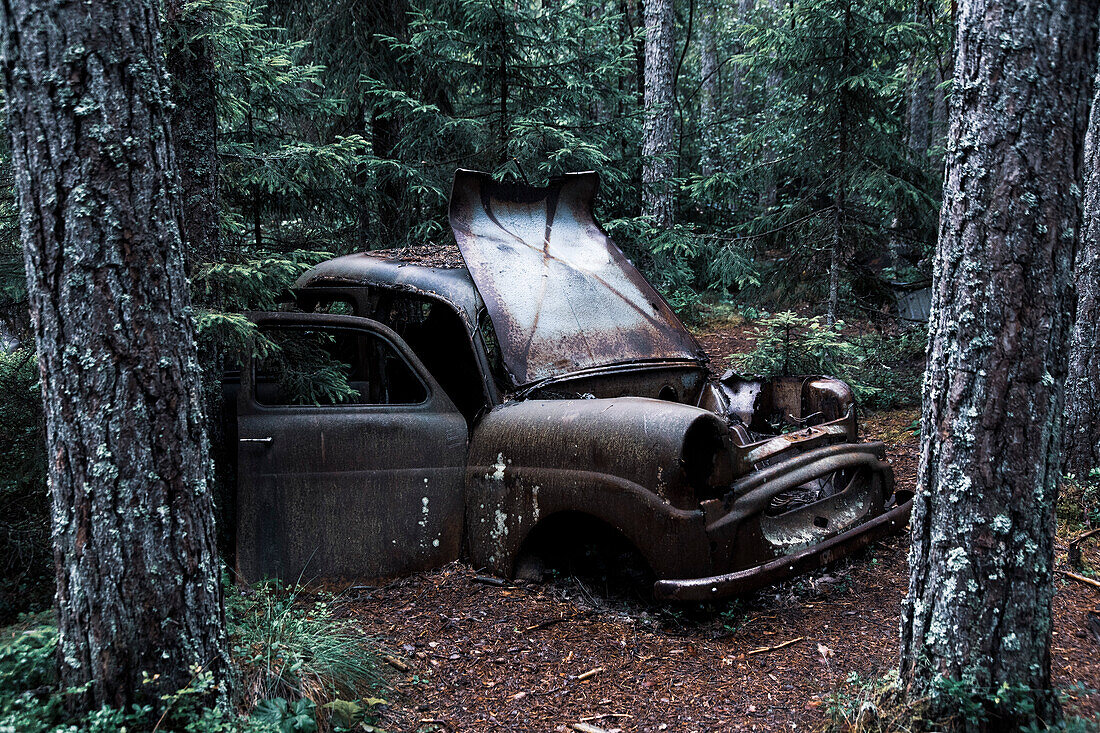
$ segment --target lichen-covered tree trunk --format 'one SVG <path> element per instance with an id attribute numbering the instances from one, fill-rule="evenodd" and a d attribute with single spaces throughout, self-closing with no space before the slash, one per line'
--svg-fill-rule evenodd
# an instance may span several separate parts
<path id="1" fill-rule="evenodd" d="M 210 11 L 192 0 L 165 0 L 167 60 L 173 106 L 170 120 L 181 187 L 183 209 L 181 234 L 185 247 L 185 254 L 193 271 L 197 265 L 216 261 L 220 255 L 219 198 L 219 167 L 217 143 L 217 124 L 215 52 L 210 37 Z"/>
<path id="2" fill-rule="evenodd" d="M 642 180 L 643 213 L 658 227 L 669 227 L 673 222 L 673 191 L 672 180 L 675 170 L 675 162 L 673 157 L 675 121 L 673 93 L 674 58 L 674 18 L 672 0 L 645 0 L 644 13 L 646 33 L 645 45 L 644 98 L 645 115 L 642 146 L 643 161 Z"/>
<path id="3" fill-rule="evenodd" d="M 1050 686 L 1052 568 L 1066 346 L 1070 329 L 1072 260 L 1080 217 L 1075 185 L 1080 175 L 1088 98 L 1095 56 L 1097 1 L 1007 2 L 969 0 L 959 3 L 957 53 L 940 236 L 934 271 L 934 289 L 921 435 L 921 457 L 913 515 L 910 585 L 901 620 L 901 670 L 912 700 L 929 694 L 938 712 L 960 713 L 965 693 L 981 698 L 993 716 L 988 729 L 1008 730 L 1032 717 L 1017 702 L 1030 699 L 1036 716 L 1049 721 L 1059 714 Z M 962 683 L 946 695 L 943 680 Z M 994 697 L 1004 684 L 1011 692 Z"/>
<path id="4" fill-rule="evenodd" d="M 1075 278 L 1077 294 L 1076 319 L 1069 351 L 1069 366 L 1065 390 L 1066 420 L 1065 430 L 1063 472 L 1086 477 L 1091 469 L 1100 468 L 1100 85 L 1098 83 L 1092 105 L 1085 146 L 1083 218 L 1081 237 L 1076 257 Z"/>
<path id="5" fill-rule="evenodd" d="M 60 636 L 59 665 L 64 686 L 92 682 L 80 705 L 123 705 L 187 685 L 198 666 L 227 685 L 225 634 L 196 356 L 180 235 L 180 212 L 167 108 L 169 95 L 156 4 L 139 0 L 81 3 L 64 0 L 8 0 L 0 7 L 2 58 L 28 290 L 39 356 L 45 417 Z M 160 676 L 144 685 L 143 675 Z"/>
<path id="6" fill-rule="evenodd" d="M 700 136 L 700 168 L 703 176 L 709 176 L 714 173 L 717 148 L 716 139 L 716 107 L 719 97 L 719 81 L 716 31 L 718 23 L 718 8 L 713 0 L 703 0 L 698 43 L 698 49 L 700 60 L 700 91 L 699 114 Z"/>

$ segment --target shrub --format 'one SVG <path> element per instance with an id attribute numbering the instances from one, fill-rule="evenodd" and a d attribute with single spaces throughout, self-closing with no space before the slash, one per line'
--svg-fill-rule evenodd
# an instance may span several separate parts
<path id="1" fill-rule="evenodd" d="M 930 698 L 911 701 L 906 699 L 898 670 L 890 670 L 881 677 L 865 679 L 853 672 L 826 700 L 826 721 L 822 729 L 828 733 L 921 733 L 934 730 L 975 729 L 995 729 L 996 722 L 990 718 L 993 710 L 1011 710 L 1025 718 L 1034 714 L 1034 706 L 1026 688 L 1004 684 L 993 690 L 976 688 L 973 681 L 941 678 Z M 1098 729 L 1095 722 L 1071 715 L 1053 727 L 1037 721 L 1023 730 L 1029 733 L 1053 730 L 1077 733 L 1095 733 Z M 956 711 L 951 717 L 935 713 L 936 701 L 945 702 L 949 703 L 940 708 Z M 1075 690 L 1064 690 L 1059 693 L 1063 700 Z"/>
<path id="2" fill-rule="evenodd" d="M 767 377 L 803 374 L 819 374 L 838 375 L 842 368 L 842 364 L 849 359 L 852 347 L 843 339 L 841 331 L 843 324 L 839 322 L 832 327 L 827 327 L 820 322 L 820 318 L 809 318 L 788 311 L 778 313 L 761 321 L 761 325 L 754 330 L 757 339 L 755 349 L 747 355 L 732 357 L 737 361 L 739 369 L 745 373 Z"/>
<path id="3" fill-rule="evenodd" d="M 1100 527 L 1100 468 L 1094 468 L 1085 476 L 1068 475 L 1063 478 L 1058 505 L 1058 518 L 1075 530 L 1085 530 Z"/>
<path id="4" fill-rule="evenodd" d="M 861 404 L 871 408 L 884 409 L 919 402 L 923 362 L 919 358 L 924 352 L 924 334 L 922 329 L 906 329 L 890 335 L 878 333 L 845 335 L 843 321 L 831 327 L 823 325 L 819 318 L 804 317 L 788 311 L 764 318 L 755 332 L 757 340 L 753 352 L 730 359 L 738 372 L 767 378 L 786 375 L 817 374 L 839 377 L 850 385 Z"/>
<path id="5" fill-rule="evenodd" d="M 48 613 L 22 617 L 19 623 L 0 630 L 0 733 L 21 733 L 114 733 L 121 730 L 151 730 L 186 733 L 263 733 L 271 728 L 261 721 L 250 721 L 228 710 L 205 707 L 203 703 L 212 684 L 211 676 L 198 674 L 191 685 L 172 694 L 163 696 L 157 713 L 152 705 L 136 705 L 127 710 L 105 707 L 75 718 L 67 713 L 65 702 L 68 695 L 81 693 L 83 689 L 59 690 L 56 674 L 57 629 Z"/>

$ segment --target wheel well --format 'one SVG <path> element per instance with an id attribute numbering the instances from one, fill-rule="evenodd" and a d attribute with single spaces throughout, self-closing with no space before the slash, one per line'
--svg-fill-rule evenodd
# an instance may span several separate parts
<path id="1" fill-rule="evenodd" d="M 543 519 L 529 532 L 520 547 L 518 559 L 538 558 L 547 570 L 553 569 L 578 577 L 612 577 L 632 584 L 645 582 L 648 589 L 655 576 L 650 563 L 636 545 L 614 526 L 594 516 L 581 512 L 560 512 Z"/>

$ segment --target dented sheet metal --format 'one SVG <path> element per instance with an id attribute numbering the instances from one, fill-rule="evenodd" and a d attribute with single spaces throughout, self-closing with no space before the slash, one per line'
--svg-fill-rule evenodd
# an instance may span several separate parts
<path id="1" fill-rule="evenodd" d="M 704 351 L 662 299 L 595 222 L 592 207 L 599 180 L 595 173 L 574 173 L 552 180 L 548 187 L 539 188 L 500 183 L 483 173 L 459 171 L 454 180 L 449 217 L 460 251 L 485 304 L 500 343 L 504 363 L 517 387 L 589 368 L 635 361 L 686 360 L 705 361 Z"/>

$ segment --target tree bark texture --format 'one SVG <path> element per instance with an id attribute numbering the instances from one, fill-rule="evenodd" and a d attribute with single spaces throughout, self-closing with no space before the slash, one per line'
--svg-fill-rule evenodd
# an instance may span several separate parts
<path id="1" fill-rule="evenodd" d="M 188 262 L 193 271 L 196 265 L 213 262 L 220 258 L 219 193 L 219 165 L 217 143 L 217 124 L 215 51 L 211 39 L 203 34 L 210 26 L 209 9 L 196 10 L 193 0 L 165 0 L 167 52 L 167 68 L 171 81 L 172 102 L 171 125 L 183 207 L 181 233 Z"/>
<path id="2" fill-rule="evenodd" d="M 907 115 L 907 142 L 913 161 L 923 166 L 931 144 L 931 114 L 933 91 L 932 73 L 926 69 L 913 72 L 911 79 Z"/>
<path id="3" fill-rule="evenodd" d="M 1063 472 L 1087 477 L 1091 469 L 1100 468 L 1100 85 L 1095 85 L 1097 95 L 1093 99 L 1085 145 L 1083 222 L 1074 275 L 1077 294 L 1075 323 L 1070 343 L 1068 372 L 1065 390 L 1065 430 Z"/>
<path id="4" fill-rule="evenodd" d="M 645 0 L 644 13 L 646 32 L 645 47 L 644 100 L 645 115 L 642 146 L 643 164 L 642 179 L 643 213 L 658 227 L 667 227 L 673 224 L 673 179 L 675 170 L 674 151 L 675 115 L 673 93 L 674 55 L 674 17 L 672 0 Z"/>
<path id="5" fill-rule="evenodd" d="M 38 351 L 45 416 L 60 638 L 59 661 L 63 686 L 92 682 L 80 706 L 125 705 L 188 685 L 196 666 L 212 672 L 224 695 L 227 683 L 226 640 L 197 363 L 180 232 L 180 213 L 168 109 L 169 94 L 156 4 L 137 0 L 85 3 L 62 0 L 5 0 L 2 6 L 2 60 L 28 289 Z M 143 674 L 161 676 L 143 685 Z"/>
<path id="6" fill-rule="evenodd" d="M 958 726 L 1006 730 L 1028 718 L 1011 699 L 1032 698 L 1037 716 L 1050 721 L 1059 713 L 1050 685 L 1052 569 L 1066 347 L 1071 325 L 1071 273 L 1080 212 L 1075 188 L 1081 168 L 1088 99 L 1095 56 L 1097 1 L 1000 3 L 992 0 L 966 0 L 959 5 L 957 53 L 940 235 L 935 264 L 928 364 L 924 383 L 921 457 L 913 515 L 910 585 L 901 620 L 901 669 L 912 699 L 930 694 L 934 709 L 948 714 L 961 712 L 960 697 L 942 693 L 941 679 L 960 681 L 983 700 L 994 717 L 989 723 Z M 1016 691 L 997 702 L 992 697 L 1003 683 Z"/>
<path id="7" fill-rule="evenodd" d="M 717 43 L 718 10 L 714 0 L 702 0 L 702 15 L 699 32 L 700 78 L 700 100 L 699 115 L 700 137 L 700 168 L 703 176 L 709 176 L 714 173 L 717 150 L 716 131 L 716 109 L 720 93 L 719 86 Z"/>

